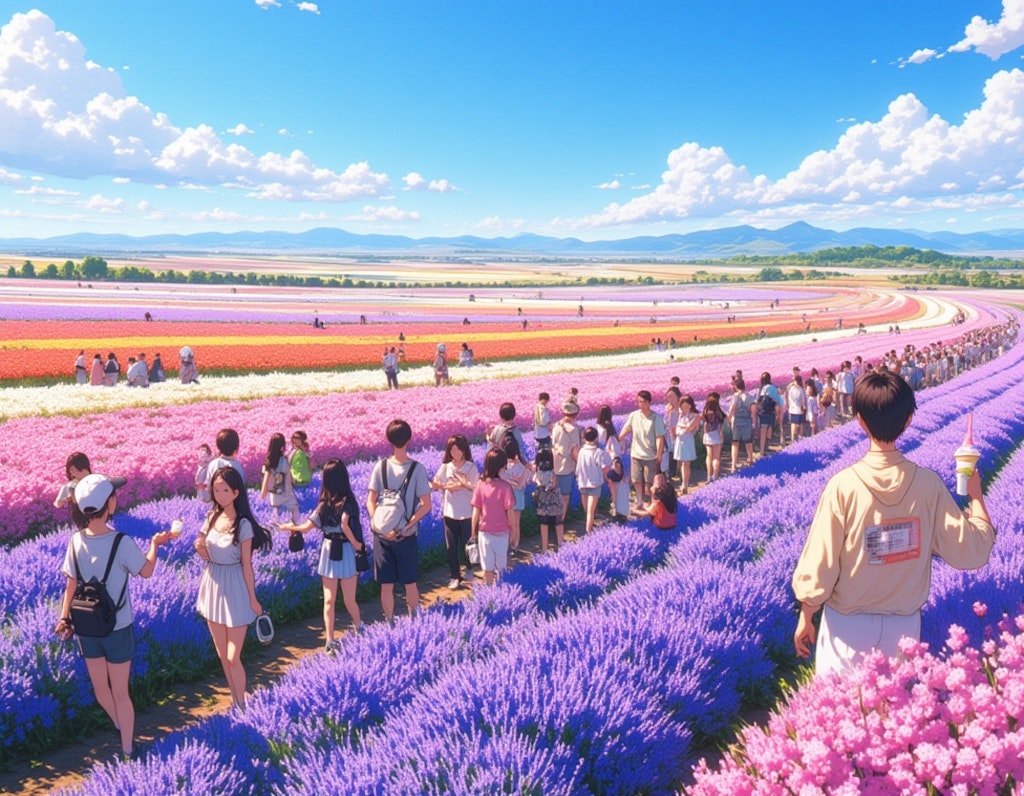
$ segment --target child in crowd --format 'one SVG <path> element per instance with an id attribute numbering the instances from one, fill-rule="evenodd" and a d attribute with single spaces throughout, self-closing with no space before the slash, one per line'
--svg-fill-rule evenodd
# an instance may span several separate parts
<path id="1" fill-rule="evenodd" d="M 292 452 L 289 456 L 289 462 L 293 487 L 307 487 L 311 481 L 311 463 L 309 457 L 310 448 L 306 432 L 302 430 L 296 430 L 291 437 Z"/>
<path id="2" fill-rule="evenodd" d="M 69 455 L 65 464 L 65 470 L 67 481 L 60 489 L 53 505 L 59 509 L 73 499 L 74 490 L 79 481 L 87 475 L 91 474 L 91 466 L 87 455 L 82 452 L 76 452 Z"/>
<path id="3" fill-rule="evenodd" d="M 815 380 L 812 378 L 807 381 L 805 386 L 806 398 L 806 421 L 804 425 L 806 433 L 813 436 L 819 428 L 818 424 L 819 404 L 819 391 Z"/>
<path id="4" fill-rule="evenodd" d="M 542 552 L 549 552 L 549 532 L 554 528 L 557 549 L 561 549 L 564 542 L 564 527 L 562 511 L 562 499 L 554 469 L 554 460 L 552 450 L 542 449 L 537 452 L 535 461 L 534 480 L 536 487 L 533 493 L 533 501 L 537 516 Z"/>
<path id="5" fill-rule="evenodd" d="M 479 478 L 479 470 L 473 461 L 470 447 L 465 435 L 455 434 L 447 440 L 442 463 L 431 482 L 431 489 L 442 490 L 442 514 L 445 530 L 445 540 L 450 577 L 448 588 L 453 590 L 458 588 L 464 583 L 460 567 L 460 556 L 464 555 L 465 545 L 470 539 L 472 526 L 472 512 L 471 499 Z M 472 565 L 467 558 L 465 570 L 465 582 L 472 582 L 474 575 Z"/>
<path id="6" fill-rule="evenodd" d="M 663 529 L 672 529 L 676 527 L 677 521 L 677 511 L 678 505 L 676 493 L 669 483 L 664 473 L 659 473 L 654 476 L 654 482 L 652 494 L 653 499 L 647 513 L 651 518 L 656 528 Z"/>
<path id="7" fill-rule="evenodd" d="M 707 478 L 709 482 L 716 480 L 720 476 L 721 456 L 723 441 L 723 426 L 726 416 L 720 405 L 720 395 L 716 392 L 709 392 L 701 418 L 704 430 L 702 440 L 706 448 L 706 466 Z"/>
<path id="8" fill-rule="evenodd" d="M 205 502 L 209 502 L 207 479 L 207 474 L 210 463 L 212 459 L 212 452 L 210 446 L 205 443 L 201 443 L 197 448 L 198 455 L 197 468 L 194 480 L 194 485 L 196 492 L 196 496 Z"/>
<path id="9" fill-rule="evenodd" d="M 491 448 L 485 456 L 483 476 L 475 488 L 471 503 L 473 509 L 471 537 L 478 540 L 481 566 L 484 572 L 485 585 L 494 585 L 500 572 L 506 570 L 509 538 L 513 520 L 515 500 L 512 488 L 501 476 L 508 462 L 504 451 L 498 448 Z"/>
<path id="10" fill-rule="evenodd" d="M 285 454 L 285 439 L 282 433 L 274 433 L 269 441 L 267 454 L 262 467 L 262 480 L 260 497 L 265 500 L 269 497 L 269 502 L 279 515 L 286 513 L 290 514 L 292 524 L 297 524 L 299 519 L 298 503 L 293 489 L 290 463 Z"/>
<path id="11" fill-rule="evenodd" d="M 550 449 L 551 445 L 551 437 L 552 419 L 548 404 L 550 400 L 550 395 L 546 392 L 539 393 L 537 402 L 534 408 L 533 423 L 534 421 L 534 438 L 537 449 L 546 448 Z"/>
<path id="12" fill-rule="evenodd" d="M 819 402 L 819 408 L 817 417 L 818 429 L 820 431 L 830 428 L 835 422 L 837 413 L 835 392 L 831 387 L 826 387 L 822 392 Z"/>
<path id="13" fill-rule="evenodd" d="M 695 435 L 700 425 L 701 417 L 697 412 L 695 400 L 689 393 L 680 398 L 680 409 L 675 434 L 675 441 L 673 451 L 673 459 L 679 463 L 678 469 L 681 479 L 681 494 L 687 494 L 690 480 L 691 465 L 697 458 Z"/>
<path id="14" fill-rule="evenodd" d="M 230 466 L 238 473 L 244 484 L 245 475 L 241 464 L 236 457 L 240 446 L 240 439 L 236 430 L 229 428 L 223 428 L 218 432 L 215 442 L 219 455 L 211 460 L 208 465 L 203 483 L 205 488 L 199 495 L 206 502 L 212 502 L 212 494 L 210 490 L 210 484 L 215 473 L 223 467 Z"/>
<path id="15" fill-rule="evenodd" d="M 586 516 L 585 529 L 588 533 L 593 530 L 597 506 L 602 487 L 606 480 L 611 460 L 606 451 L 598 447 L 598 429 L 590 425 L 583 432 L 584 444 L 580 450 L 576 464 L 576 478 Z M 609 483 L 610 487 L 616 486 Z"/>
<path id="16" fill-rule="evenodd" d="M 514 554 L 518 549 L 521 539 L 521 514 L 525 507 L 525 488 L 530 476 L 530 465 L 522 459 L 520 446 L 514 437 L 506 437 L 501 448 L 507 457 L 507 465 L 501 477 L 513 488 L 514 506 L 509 541 L 509 548 Z"/>

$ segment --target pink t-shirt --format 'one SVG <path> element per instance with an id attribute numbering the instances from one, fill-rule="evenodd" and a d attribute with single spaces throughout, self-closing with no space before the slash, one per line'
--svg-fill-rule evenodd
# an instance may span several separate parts
<path id="1" fill-rule="evenodd" d="M 488 481 L 481 479 L 476 485 L 471 502 L 472 507 L 480 509 L 480 519 L 478 529 L 481 533 L 498 534 L 511 532 L 507 512 L 516 504 L 512 488 L 505 480 L 495 479 Z"/>

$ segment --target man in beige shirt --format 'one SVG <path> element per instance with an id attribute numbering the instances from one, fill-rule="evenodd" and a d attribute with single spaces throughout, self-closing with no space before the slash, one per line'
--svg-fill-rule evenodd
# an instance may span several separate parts
<path id="1" fill-rule="evenodd" d="M 853 412 L 870 440 L 869 452 L 858 462 L 834 475 L 825 486 L 792 580 L 792 588 L 802 607 L 793 639 L 798 656 L 807 657 L 815 644 L 816 674 L 850 669 L 869 651 L 876 648 L 892 658 L 898 654 L 898 640 L 905 636 L 920 639 L 920 610 L 930 595 L 931 555 L 938 555 L 956 569 L 976 569 L 986 564 L 996 535 L 983 501 L 980 476 L 976 470 L 968 482 L 969 514 L 962 512 L 937 473 L 907 461 L 896 448 L 896 440 L 909 425 L 916 407 L 913 391 L 898 374 L 880 371 L 864 375 L 857 383 L 852 398 Z M 818 631 L 811 620 L 820 607 L 825 606 Z"/>

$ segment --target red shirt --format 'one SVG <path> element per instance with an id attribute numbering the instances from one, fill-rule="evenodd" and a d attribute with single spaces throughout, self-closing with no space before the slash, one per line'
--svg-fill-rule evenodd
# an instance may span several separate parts
<path id="1" fill-rule="evenodd" d="M 670 513 L 659 499 L 652 502 L 651 515 L 654 525 L 661 529 L 672 529 L 676 527 L 677 523 L 677 516 L 675 512 Z"/>

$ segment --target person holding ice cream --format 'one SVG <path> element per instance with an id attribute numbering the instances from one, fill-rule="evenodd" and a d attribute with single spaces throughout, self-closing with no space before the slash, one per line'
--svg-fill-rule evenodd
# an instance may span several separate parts
<path id="1" fill-rule="evenodd" d="M 916 405 L 913 389 L 897 374 L 880 369 L 861 376 L 853 390 L 852 413 L 869 438 L 869 449 L 861 460 L 831 477 L 823 491 L 792 579 L 792 588 L 801 607 L 793 642 L 798 656 L 807 658 L 814 644 L 816 674 L 848 671 L 873 648 L 895 658 L 901 637 L 920 638 L 920 610 L 929 597 L 932 555 L 937 555 L 956 569 L 977 569 L 987 563 L 996 533 L 988 515 L 977 469 L 968 477 L 966 487 L 970 502 L 968 514 L 961 510 L 937 473 L 906 460 L 896 447 L 897 440 L 912 420 Z M 819 629 L 811 621 L 823 607 Z"/>

